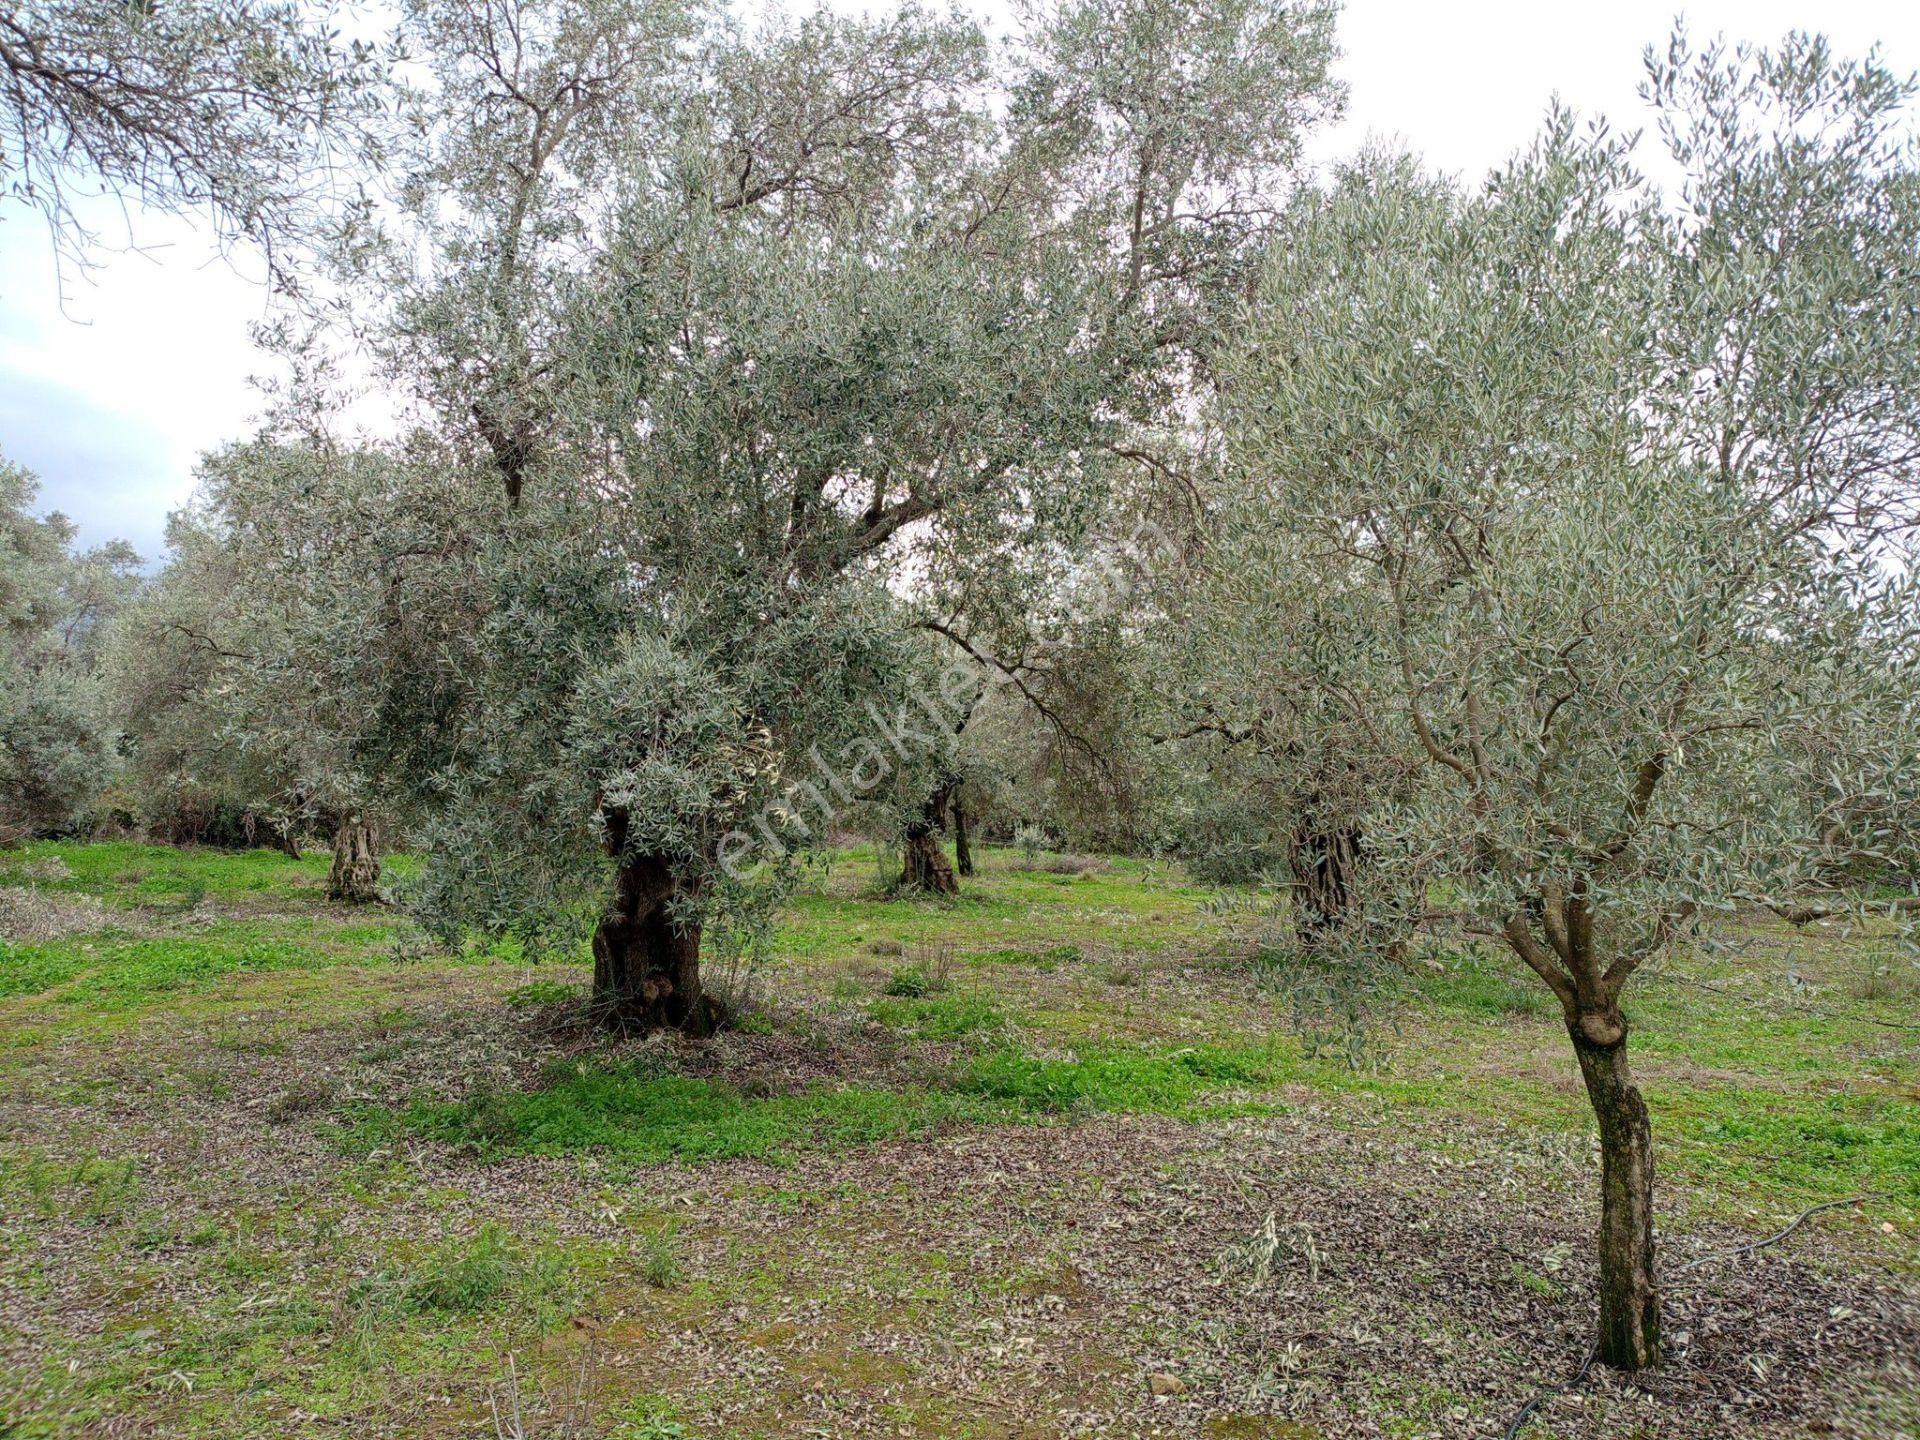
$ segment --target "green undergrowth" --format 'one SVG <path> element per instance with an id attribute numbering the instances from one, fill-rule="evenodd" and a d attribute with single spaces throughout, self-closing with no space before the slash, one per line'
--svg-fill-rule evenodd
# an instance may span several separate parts
<path id="1" fill-rule="evenodd" d="M 109 1009 L 174 991 L 196 989 L 232 972 L 322 968 L 339 960 L 305 940 L 267 933 L 250 933 L 256 927 L 229 927 L 207 933 L 176 936 L 136 936 L 110 931 L 32 944 L 0 943 L 0 995 L 37 993 L 61 985 L 60 1002 Z"/>
<path id="2" fill-rule="evenodd" d="M 1008 1021 L 988 991 L 968 988 L 934 995 L 882 996 L 867 1007 L 870 1018 L 919 1040 L 955 1040 L 1002 1031 Z"/>
<path id="3" fill-rule="evenodd" d="M 1274 1053 L 1201 1046 L 1166 1051 L 1109 1049 L 1092 1051 L 1071 1059 L 1040 1058 L 1008 1048 L 979 1056 L 958 1067 L 952 1082 L 961 1092 L 985 1096 L 1035 1114 L 1057 1114 L 1077 1111 L 1155 1113 L 1197 1118 L 1273 1111 L 1280 1107 L 1264 1094 L 1281 1075 Z"/>
<path id="4" fill-rule="evenodd" d="M 487 1091 L 454 1103 L 419 1100 L 395 1109 L 361 1104 L 344 1112 L 337 1138 L 350 1152 L 369 1153 L 408 1132 L 471 1149 L 484 1158 L 520 1153 L 556 1155 L 591 1150 L 634 1163 L 755 1158 L 784 1163 L 802 1150 L 836 1149 L 922 1135 L 958 1124 L 1026 1123 L 1097 1112 L 1147 1112 L 1199 1118 L 1279 1109 L 1269 1093 L 1276 1067 L 1258 1052 L 1205 1047 L 1166 1051 L 1110 1049 L 1059 1059 L 1035 1057 L 1008 1046 L 965 1057 L 925 1083 L 897 1087 L 817 1083 L 791 1094 L 755 1095 L 723 1080 L 666 1073 L 638 1065 L 557 1064 L 539 1088 L 523 1091 Z"/>
<path id="5" fill-rule="evenodd" d="M 1387 974 L 1393 1005 L 1357 1054 L 1308 1043 L 1301 965 L 1274 944 L 1268 974 L 1251 961 L 1249 908 L 1220 906 L 1169 868 L 1124 858 L 1082 863 L 984 846 L 960 902 L 882 897 L 882 857 L 870 849 L 819 867 L 779 919 L 754 1023 L 778 1037 L 713 1046 L 723 1076 L 681 1073 L 663 1045 L 635 1064 L 555 1023 L 583 994 L 583 967 L 532 968 L 510 945 L 431 951 L 395 909 L 331 906 L 321 896 L 326 858 L 121 845 L 38 845 L 0 853 L 0 883 L 103 902 L 46 907 L 54 922 L 94 927 L 0 945 L 0 1083 L 18 1132 L 0 1137 L 0 1283 L 33 1320 L 36 1346 L 0 1382 L 0 1437 L 110 1433 L 137 1414 L 143 1433 L 189 1436 L 494 1433 L 484 1402 L 513 1353 L 530 1395 L 575 1382 L 581 1321 L 604 1320 L 603 1342 L 647 1355 L 738 1305 L 782 1317 L 855 1281 L 862 1323 L 943 1324 L 998 1283 L 966 1259 L 897 1252 L 862 1208 L 873 1165 L 834 1175 L 838 1153 L 975 1126 L 1062 1126 L 1113 1113 L 1198 1122 L 1294 1109 L 1301 1123 L 1401 1142 L 1447 1164 L 1470 1160 L 1524 1196 L 1538 1185 L 1593 1194 L 1592 1118 L 1553 997 L 1500 948 L 1438 943 Z M 1869 934 L 1734 916 L 1635 977 L 1626 997 L 1634 1066 L 1652 1115 L 1663 1223 L 1678 1233 L 1711 1217 L 1757 1237 L 1810 1204 L 1860 1193 L 1893 1197 L 1821 1219 L 1795 1242 L 1828 1263 L 1908 1266 L 1920 1224 L 1920 1062 L 1912 965 Z M 602 1369 L 594 1433 L 629 1440 L 756 1432 L 705 1426 L 699 1401 L 632 1394 L 655 1370 Z M 827 1280 L 810 1274 L 788 1229 L 720 1235 L 706 1206 L 744 1185 L 789 1222 L 837 1194 L 815 1235 L 848 1256 Z M 449 1102 L 525 1056 L 580 1046 L 526 1089 L 483 1089 Z M 847 1062 L 805 1087 L 753 1067 L 828 1034 L 808 1064 Z M 1411 1432 L 1446 1428 L 1438 1392 L 1380 1401 Z M 1502 1257 L 1517 1299 L 1566 1283 L 1523 1258 Z M 1051 1278 L 1063 1236 L 1035 1231 L 1017 1247 Z M 779 1363 L 836 1364 L 835 1347 L 768 1343 Z M 848 1393 L 891 1382 L 889 1371 L 820 1370 Z M 330 1164 L 285 1166 L 282 1154 L 319 1140 L 338 1150 Z M 1244 1148 L 1286 1166 L 1284 1134 Z M 1218 1127 L 1211 1139 L 1238 1148 L 1256 1126 Z M 552 1163 L 490 1170 L 494 1159 L 530 1154 Z M 943 1414 L 919 1433 L 975 1434 Z M 616 1216 L 589 1237 L 578 1219 Z M 726 1160 L 792 1168 L 728 1170 Z"/>
<path id="6" fill-rule="evenodd" d="M 551 1332 L 603 1284 L 624 1255 L 606 1245 L 538 1232 L 521 1235 L 493 1222 L 433 1240 L 377 1243 L 371 1256 L 334 1228 L 303 1234 L 298 1268 L 277 1237 L 211 1223 L 186 1243 L 202 1279 L 203 1300 L 190 1307 L 152 1309 L 135 1303 L 112 1319 L 86 1364 L 65 1364 L 57 1346 L 46 1351 L 39 1375 L 20 1370 L 10 1377 L 16 1398 L 30 1399 L 30 1409 L 12 1422 L 0 1407 L 0 1435 L 34 1437 L 93 1432 L 137 1393 L 149 1433 L 173 1435 L 297 1435 L 337 1433 L 368 1400 L 431 1376 L 434 1385 L 471 1385 L 493 1378 L 497 1354 Z M 130 1296 L 146 1288 L 136 1265 L 118 1272 Z M 40 1425 L 33 1412 L 64 1416 L 73 1429 Z M 288 1416 L 285 1397 L 296 1397 L 306 1424 Z"/>
<path id="7" fill-rule="evenodd" d="M 651 1074 L 630 1065 L 574 1067 L 542 1088 L 519 1092 L 488 1091 L 457 1103 L 415 1102 L 398 1111 L 359 1110 L 344 1136 L 350 1147 L 377 1144 L 405 1131 L 473 1149 L 483 1158 L 518 1153 L 555 1155 L 591 1149 L 634 1163 L 757 1158 L 783 1162 L 800 1149 L 836 1148 L 925 1133 L 945 1124 L 1007 1119 L 1006 1111 L 970 1096 L 920 1088 L 900 1090 L 856 1085 L 816 1085 L 791 1095 L 753 1096 L 725 1083 L 699 1077 Z"/>
<path id="8" fill-rule="evenodd" d="M 327 853 L 310 853 L 298 861 L 278 851 L 262 849 L 234 851 L 203 847 L 178 847 L 117 841 L 92 843 L 38 842 L 0 853 L 0 885 L 32 885 L 51 891 L 92 895 L 111 904 L 128 908 L 176 902 L 187 896 L 250 897 L 265 899 L 319 898 L 329 863 Z"/>

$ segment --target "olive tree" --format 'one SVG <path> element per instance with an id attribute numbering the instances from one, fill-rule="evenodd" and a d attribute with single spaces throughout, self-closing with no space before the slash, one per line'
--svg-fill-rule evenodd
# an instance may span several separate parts
<path id="1" fill-rule="evenodd" d="M 1262 610 L 1281 575 L 1307 625 L 1222 626 L 1219 674 L 1265 674 L 1298 719 L 1335 711 L 1367 764 L 1394 779 L 1356 798 L 1375 882 L 1367 903 L 1408 916 L 1442 894 L 1468 928 L 1505 944 L 1557 998 L 1599 1128 L 1602 1158 L 1598 1356 L 1628 1369 L 1658 1362 L 1660 1340 L 1649 1114 L 1629 1068 L 1622 995 L 1631 977 L 1700 914 L 1790 882 L 1816 847 L 1791 792 L 1804 735 L 1823 731 L 1855 794 L 1910 786 L 1914 760 L 1914 594 L 1889 574 L 1873 538 L 1895 538 L 1916 452 L 1912 268 L 1920 215 L 1910 149 L 1885 139 L 1906 89 L 1874 64 L 1838 65 L 1818 42 L 1794 38 L 1778 53 L 1693 57 L 1678 45 L 1651 85 L 1693 180 L 1672 213 L 1648 195 L 1618 139 L 1557 114 L 1533 147 L 1472 192 L 1424 176 L 1409 162 L 1375 156 L 1299 206 L 1251 306 L 1229 393 L 1230 451 L 1212 585 L 1221 606 Z"/>
<path id="2" fill-rule="evenodd" d="M 470 566 L 477 531 L 496 502 L 467 483 L 467 475 L 424 441 L 377 447 L 308 437 L 240 443 L 205 458 L 193 503 L 169 519 L 170 562 L 115 627 L 108 686 L 151 820 L 189 827 L 222 804 L 236 810 L 246 831 L 262 823 L 290 848 L 307 825 L 323 826 L 335 849 L 328 891 L 350 902 L 376 898 L 383 830 L 419 813 L 456 733 L 455 718 L 471 687 L 478 600 Z"/>
<path id="3" fill-rule="evenodd" d="M 1136 132 L 1155 139 L 1118 178 L 1105 167 L 1162 82 L 1190 67 L 1214 93 L 1264 76 L 1288 104 L 1326 89 L 1327 11 L 1244 5 L 1225 23 L 1182 25 L 1180 6 L 1118 6 L 1151 65 L 1131 67 L 1100 35 L 1100 5 L 1050 14 L 1003 67 L 975 25 L 909 8 L 860 20 L 821 14 L 742 29 L 687 7 L 618 0 L 517 0 L 415 6 L 407 20 L 436 76 L 422 91 L 420 137 L 393 207 L 338 258 L 371 303 L 364 325 L 394 384 L 503 505 L 477 533 L 481 657 L 443 773 L 422 908 L 449 933 L 469 924 L 549 937 L 592 931 L 597 1009 L 611 1024 L 706 1029 L 720 1017 L 699 976 L 702 929 L 751 934 L 760 877 L 911 761 L 952 719 L 908 711 L 914 619 L 899 597 L 948 563 L 1071 543 L 1097 511 L 1108 442 L 1161 375 L 1175 286 L 1193 287 L 1195 238 L 1233 230 L 1238 163 L 1191 123 L 1209 104 L 1198 92 Z M 1291 119 L 1251 124 L 1257 160 L 1291 145 Z"/>
<path id="4" fill-rule="evenodd" d="M 929 745 L 935 721 L 902 694 L 908 625 L 884 583 L 906 526 L 954 511 L 954 523 L 1027 503 L 1018 485 L 1022 460 L 1058 450 L 1080 433 L 1086 404 L 1063 399 L 1086 304 L 1071 271 L 1008 266 L 989 253 L 912 242 L 908 203 L 888 217 L 901 230 L 872 238 L 878 261 L 810 226 L 801 233 L 680 201 L 637 209 L 571 319 L 568 389 L 513 512 L 482 558 L 491 589 L 482 690 L 436 845 L 435 893 L 458 919 L 511 915 L 542 924 L 590 910 L 582 892 L 611 860 L 615 898 L 594 923 L 597 1005 L 610 1023 L 705 1028 L 720 1018 L 699 979 L 699 944 L 707 916 L 741 914 L 735 876 L 745 851 L 779 861 L 796 833 L 820 835 L 829 815 L 801 811 L 786 790 L 825 758 L 816 793 L 828 809 L 870 789 Z"/>
<path id="5" fill-rule="evenodd" d="M 139 586 L 138 557 L 124 541 L 76 552 L 74 525 L 58 512 L 39 517 L 31 510 L 39 489 L 36 476 L 0 456 L 0 837 L 68 829 L 78 824 L 101 795 L 114 764 L 113 730 L 99 696 L 98 670 L 102 634 Z"/>
<path id="6" fill-rule="evenodd" d="M 377 151 L 373 127 L 385 57 L 369 41 L 342 41 L 331 9 L 269 0 L 28 0 L 0 12 L 0 186 L 43 215 L 63 256 L 84 261 L 95 239 L 73 203 L 94 184 L 168 213 L 205 215 L 223 244 L 242 239 L 256 243 L 281 281 L 347 187 L 345 171 Z"/>
<path id="7" fill-rule="evenodd" d="M 238 845 L 269 841 L 297 856 L 302 820 L 297 767 L 287 753 L 269 745 L 245 723 L 248 709 L 242 668 L 259 644 L 260 625 L 249 615 L 233 552 L 191 507 L 168 517 L 168 561 L 109 627 L 101 669 L 104 703 L 120 738 L 127 809 L 150 838 Z"/>
<path id="8" fill-rule="evenodd" d="M 482 601 L 470 566 L 477 535 L 498 503 L 475 489 L 437 447 L 417 437 L 396 446 L 354 444 L 314 438 L 257 440 L 207 457 L 197 498 L 199 519 L 225 554 L 246 632 L 228 659 L 229 723 L 245 749 L 258 749 L 291 771 L 297 813 L 326 823 L 334 842 L 328 890 L 337 898 L 362 902 L 376 897 L 383 829 L 416 813 L 457 737 L 459 716 L 474 683 L 474 633 Z"/>

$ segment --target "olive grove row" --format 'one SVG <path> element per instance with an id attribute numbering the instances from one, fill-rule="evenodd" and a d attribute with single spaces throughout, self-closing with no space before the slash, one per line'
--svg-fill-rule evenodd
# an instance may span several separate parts
<path id="1" fill-rule="evenodd" d="M 1717 910 L 1911 874 L 1919 782 L 1911 543 L 1920 500 L 1920 193 L 1906 79 L 1800 34 L 1765 52 L 1673 41 L 1647 55 L 1645 141 L 1556 111 L 1499 172 L 1465 184 L 1383 151 L 1307 176 L 1301 140 L 1339 109 L 1333 7 L 1313 0 L 1061 0 L 998 41 L 969 20 L 912 9 L 741 25 L 683 0 L 418 0 L 392 39 L 344 48 L 282 9 L 60 7 L 0 23 L 1 159 L 60 227 L 59 168 L 78 149 L 107 179 L 271 245 L 289 302 L 271 334 L 287 375 L 259 435 L 210 456 L 157 576 L 31 515 L 31 477 L 1 470 L 0 824 L 57 831 L 114 814 L 184 838 L 332 836 L 338 894 L 372 895 L 382 835 L 404 835 L 425 866 L 404 898 L 434 931 L 592 948 L 595 1010 L 609 1025 L 709 1030 L 729 1017 L 701 980 L 702 949 L 754 947 L 799 860 L 849 830 L 898 841 L 905 883 L 946 891 L 970 869 L 968 826 L 1043 828 L 1065 841 L 1176 852 L 1206 876 L 1288 886 L 1302 949 L 1389 957 L 1441 926 L 1503 946 L 1558 999 L 1604 1142 L 1600 1356 L 1630 1368 L 1659 1358 L 1649 1122 L 1629 1068 L 1621 997 L 1635 970 Z M 209 35 L 252 18 L 278 58 L 266 77 L 236 76 Z M 118 56 L 125 93 L 73 100 L 112 65 L 46 78 L 64 56 Z M 395 420 L 381 439 L 344 418 L 369 390 Z M 331 188 L 276 183 L 319 149 Z M 220 97 L 257 82 L 274 104 L 240 109 Z M 168 84 L 200 98 L 149 116 Z"/>

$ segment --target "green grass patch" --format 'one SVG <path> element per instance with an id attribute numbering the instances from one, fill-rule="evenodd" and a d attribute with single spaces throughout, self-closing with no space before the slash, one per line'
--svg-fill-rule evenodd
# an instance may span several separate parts
<path id="1" fill-rule="evenodd" d="M 994 965 L 998 964 L 1031 966 L 1045 973 L 1052 973 L 1059 965 L 1079 963 L 1085 956 L 1079 945 L 1057 944 L 1042 949 L 1004 948 L 973 952 L 966 956 L 966 963 L 971 966 Z"/>
<path id="2" fill-rule="evenodd" d="M 1272 1111 L 1276 1103 L 1252 1093 L 1269 1089 L 1277 1067 L 1261 1055 L 1213 1046 L 1169 1051 L 1106 1049 L 1072 1060 L 1035 1058 L 1010 1047 L 971 1057 L 936 1084 L 901 1088 L 817 1084 L 791 1095 L 750 1096 L 721 1081 L 653 1071 L 631 1063 L 605 1067 L 570 1063 L 556 1067 L 549 1085 L 525 1092 L 486 1092 L 457 1103 L 418 1101 L 397 1112 L 362 1106 L 336 1134 L 347 1148 L 369 1154 L 405 1130 L 492 1156 L 515 1153 L 560 1154 L 592 1149 L 633 1163 L 757 1158 L 783 1162 L 801 1150 L 855 1146 L 927 1133 L 947 1125 L 1009 1123 L 1090 1111 L 1138 1111 L 1198 1117 Z M 901 1003 L 937 1007 L 929 1024 L 976 1034 L 985 1012 L 955 1010 L 957 996 Z"/>
<path id="3" fill-rule="evenodd" d="M 1441 953 L 1430 957 L 1443 968 L 1423 971 L 1417 983 L 1418 994 L 1430 1005 L 1444 1012 L 1496 1019 L 1512 1016 L 1542 1017 L 1554 1013 L 1555 999 L 1531 972 L 1520 972 L 1517 959 L 1508 965 L 1475 951 Z"/>
<path id="4" fill-rule="evenodd" d="M 891 1090 L 857 1085 L 816 1085 L 789 1096 L 750 1096 L 710 1079 L 655 1073 L 630 1065 L 571 1067 L 543 1089 L 521 1092 L 492 1092 L 455 1104 L 416 1103 L 403 1112 L 404 1128 L 453 1144 L 470 1146 L 484 1155 L 514 1153 L 562 1154 L 591 1148 L 636 1163 L 678 1160 L 692 1162 L 737 1158 L 787 1159 L 796 1151 L 824 1146 L 843 1147 L 926 1132 L 951 1122 L 1002 1119 L 1006 1109 L 977 1096 L 926 1089 Z M 379 1138 L 363 1115 L 360 1139 Z"/>
<path id="5" fill-rule="evenodd" d="M 1255 1100 L 1245 1092 L 1268 1090 L 1279 1076 L 1274 1056 L 1213 1046 L 1200 1046 L 1170 1050 L 1110 1048 L 1092 1050 L 1073 1060 L 1037 1058 L 1010 1048 L 974 1058 L 958 1071 L 953 1082 L 957 1090 L 1016 1105 L 1033 1113 L 1056 1113 L 1077 1110 L 1167 1113 L 1198 1118 L 1277 1109 L 1271 1100 Z"/>
<path id="6" fill-rule="evenodd" d="M 526 1008 L 582 998 L 582 992 L 579 986 L 554 980 L 538 980 L 515 988 L 504 997 L 506 1005 L 511 1008 Z"/>
<path id="7" fill-rule="evenodd" d="M 894 992 L 875 1001 L 868 1011 L 873 1019 L 923 1040 L 954 1040 L 1005 1029 L 1006 1019 L 987 991 L 968 989 L 920 998 L 893 998 Z"/>
<path id="8" fill-rule="evenodd" d="M 107 931 L 31 944 L 0 942 L 0 997 L 41 993 L 61 986 L 60 1002 L 105 1009 L 136 1003 L 168 992 L 201 989 L 230 973 L 322 968 L 340 963 L 342 958 L 265 925 L 231 925 L 201 933 L 137 937 Z"/>
<path id="9" fill-rule="evenodd" d="M 179 907 L 186 898 L 253 896 L 287 898 L 298 894 L 316 900 L 328 866 L 328 856 L 316 853 L 297 861 L 278 851 L 259 849 L 242 851 L 118 842 L 37 842 L 0 854 L 0 884 L 37 884 L 42 888 L 95 895 L 109 903 L 129 907 Z"/>
<path id="10" fill-rule="evenodd" d="M 1849 1189 L 1920 1201 L 1920 1106 L 1902 1095 L 1871 1093 L 1814 1095 L 1768 1094 L 1731 1087 L 1655 1086 L 1649 1096 L 1657 1147 L 1666 1136 L 1680 1152 L 1675 1168 L 1709 1175 L 1715 1188 L 1782 1190 L 1793 1197 L 1826 1198 Z"/>

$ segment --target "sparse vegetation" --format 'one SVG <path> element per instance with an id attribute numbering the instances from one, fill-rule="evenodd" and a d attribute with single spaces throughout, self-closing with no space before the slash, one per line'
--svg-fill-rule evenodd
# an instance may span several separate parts
<path id="1" fill-rule="evenodd" d="M 779 917 L 769 965 L 790 1011 L 766 1033 L 585 1053 L 552 1011 L 583 994 L 584 968 L 555 956 L 547 974 L 510 952 L 432 953 L 395 965 L 392 928 L 322 900 L 326 859 L 45 843 L 0 856 L 0 887 L 58 858 L 69 878 L 33 882 L 93 902 L 107 927 L 0 947 L 0 1092 L 11 1097 L 0 1159 L 0 1287 L 38 1328 L 41 1359 L 0 1380 L 0 1410 L 24 1433 L 54 1417 L 142 1413 L 184 1437 L 257 1434 L 256 1375 L 315 1415 L 349 1404 L 406 1428 L 442 1405 L 485 1426 L 493 1344 L 515 1351 L 527 1430 L 565 1411 L 591 1346 L 596 1425 L 677 1424 L 689 1435 L 787 1432 L 772 1412 L 885 1381 L 935 1430 L 1012 1407 L 1049 1424 L 1037 1395 L 991 1379 L 977 1406 L 947 1396 L 938 1346 L 977 1333 L 982 1355 L 1044 1295 L 1108 1297 L 1061 1311 L 1086 1394 L 1151 1407 L 1146 1386 L 1087 1357 L 1212 1356 L 1180 1367 L 1193 1415 L 1237 1413 L 1225 1375 L 1271 1362 L 1306 1418 L 1334 1405 L 1385 1428 L 1417 1422 L 1428 1362 L 1397 1348 L 1371 1373 L 1402 1378 L 1379 1390 L 1332 1378 L 1311 1341 L 1282 1366 L 1217 1328 L 1214 1302 L 1154 1305 L 1143 1327 L 1123 1316 L 1136 1265 L 1158 1274 L 1169 1245 L 1191 1246 L 1196 1298 L 1223 1280 L 1233 1306 L 1307 1305 L 1334 1327 L 1418 1313 L 1457 1337 L 1485 1339 L 1467 1412 L 1484 1421 L 1520 1398 L 1542 1369 L 1511 1323 L 1579 1326 L 1590 1281 L 1581 1223 L 1558 1217 L 1546 1197 L 1580 1194 L 1593 1142 L 1554 1045 L 1554 1019 L 1494 951 L 1432 948 L 1418 954 L 1400 1025 L 1363 1069 L 1315 1049 L 1212 891 L 1122 857 L 1071 890 L 1049 886 L 985 847 L 967 912 L 862 898 L 860 865 L 846 862 Z M 1820 1220 L 1821 1269 L 1799 1243 L 1753 1262 L 1753 1281 L 1787 1303 L 1875 1315 L 1818 1372 L 1883 1409 L 1893 1359 L 1920 1322 L 1900 1298 L 1920 1230 L 1920 1054 L 1856 977 L 1893 953 L 1885 923 L 1800 932 L 1767 915 L 1740 914 L 1653 973 L 1636 1008 L 1650 1105 L 1671 1146 L 1663 1183 L 1666 1254 L 1685 1258 L 1840 1193 L 1886 1197 Z M 929 996 L 888 996 L 873 934 L 904 933 L 915 955 L 990 956 Z M 695 1345 L 718 1324 L 728 1350 L 771 1366 L 746 1390 L 699 1359 L 672 1386 L 620 1356 Z M 61 1296 L 111 1273 L 138 1277 L 141 1319 L 101 1333 L 73 1323 Z M 1512 1247 L 1480 1283 L 1439 1229 L 1458 1219 Z M 1148 997 L 1081 957 L 1154 958 Z M 1688 1360 L 1760 1390 L 1739 1349 Z M 143 903 L 198 882 L 207 894 L 196 915 Z M 1595 1431 L 1647 1403 L 1588 1395 Z M 1747 1325 L 1743 1290 L 1709 1302 L 1733 1330 Z M 1673 1429 L 1692 1423 L 1685 1393 L 1658 1392 Z M 847 974 L 866 974 L 848 1011 L 829 998 Z M 1422 1202 L 1395 1219 L 1376 1209 L 1401 1188 Z"/>

